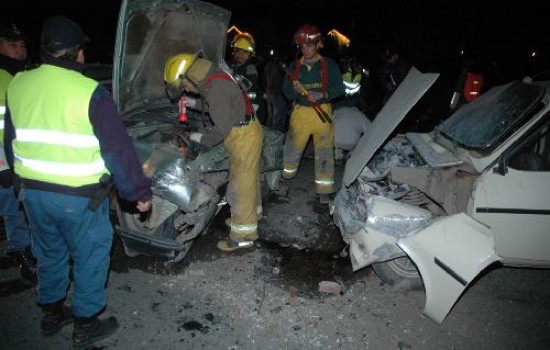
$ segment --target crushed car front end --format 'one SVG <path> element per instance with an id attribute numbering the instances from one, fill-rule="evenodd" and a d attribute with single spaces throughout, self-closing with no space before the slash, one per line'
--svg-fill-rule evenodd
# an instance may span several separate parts
<path id="1" fill-rule="evenodd" d="M 112 92 L 134 144 L 145 173 L 153 179 L 153 210 L 149 216 L 144 216 L 132 210 L 131 206 L 117 199 L 114 204 L 118 220 L 117 231 L 122 239 L 126 254 L 130 256 L 145 255 L 165 257 L 171 263 L 180 261 L 186 256 L 195 238 L 207 232 L 210 223 L 225 203 L 225 192 L 228 182 L 228 154 L 223 145 L 219 144 L 210 149 L 189 140 L 188 133 L 205 131 L 212 126 L 208 116 L 188 108 L 186 122 L 179 122 L 178 102 L 170 99 L 166 92 L 163 78 L 164 64 L 170 56 L 183 52 L 197 53 L 223 67 L 226 35 L 231 13 L 225 9 L 207 2 L 195 0 L 124 0 L 121 6 L 116 37 L 113 73 Z M 262 183 L 264 191 L 275 187 L 282 167 L 282 153 L 283 133 L 266 128 L 262 158 Z"/>

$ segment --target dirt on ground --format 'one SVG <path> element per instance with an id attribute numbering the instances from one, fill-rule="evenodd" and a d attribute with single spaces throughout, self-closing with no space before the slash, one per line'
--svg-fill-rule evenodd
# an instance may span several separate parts
<path id="1" fill-rule="evenodd" d="M 97 343 L 92 349 L 287 349 L 291 350 L 324 349 L 550 349 L 550 270 L 495 268 L 488 271 L 471 285 L 441 325 L 423 315 L 425 296 L 423 291 L 397 292 L 383 282 L 368 268 L 353 272 L 338 230 L 332 223 L 327 205 L 319 203 L 313 189 L 312 159 L 304 159 L 298 178 L 283 183 L 289 190 L 274 194 L 264 202 L 265 218 L 260 222 L 261 238 L 254 248 L 225 254 L 216 249 L 217 240 L 228 235 L 223 221 L 229 215 L 226 207 L 221 211 L 207 234 L 197 239 L 186 258 L 175 266 L 157 258 L 141 256 L 132 258 L 126 256 L 118 238 L 113 248 L 111 271 L 107 288 L 108 305 L 105 315 L 116 315 L 122 327 L 113 336 Z M 67 326 L 57 335 L 45 339 L 40 337 L 40 309 L 35 305 L 35 288 L 19 278 L 18 269 L 3 252 L 0 256 L 0 349 L 71 349 L 72 326 Z M 0 248 L 4 248 L 5 242 L 2 238 Z"/>

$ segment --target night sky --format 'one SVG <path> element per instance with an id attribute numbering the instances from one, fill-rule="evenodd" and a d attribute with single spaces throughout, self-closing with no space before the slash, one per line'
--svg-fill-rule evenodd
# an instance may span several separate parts
<path id="1" fill-rule="evenodd" d="M 397 47 L 413 63 L 424 70 L 438 70 L 450 65 L 456 65 L 465 57 L 476 60 L 507 78 L 516 78 L 550 68 L 550 37 L 547 29 L 543 30 L 547 16 L 541 5 L 528 5 L 523 4 L 490 6 L 476 4 L 472 1 L 453 2 L 450 6 L 444 2 L 408 1 L 404 0 L 376 2 L 368 1 L 281 0 L 269 2 L 261 1 L 261 5 L 255 6 L 253 1 L 215 0 L 211 1 L 232 11 L 232 24 L 253 34 L 257 42 L 257 51 L 260 56 L 273 47 L 289 59 L 296 53 L 291 41 L 293 32 L 303 23 L 317 24 L 325 34 L 334 27 L 351 38 L 352 44 L 348 52 L 359 57 L 368 65 L 376 62 L 385 46 L 390 44 Z M 37 57 L 39 36 L 43 19 L 52 14 L 63 14 L 77 21 L 91 40 L 86 51 L 87 62 L 111 63 L 120 0 L 75 1 L 71 4 L 61 1 L 50 0 L 42 2 L 22 2 L 9 4 L 6 11 L 4 3 L 0 16 L 3 21 L 15 21 L 32 40 L 30 46 L 32 59 Z M 534 58 L 530 57 L 530 52 L 537 52 L 538 56 Z M 327 46 L 324 54 L 333 54 Z M 460 56 L 461 49 L 465 54 Z"/>

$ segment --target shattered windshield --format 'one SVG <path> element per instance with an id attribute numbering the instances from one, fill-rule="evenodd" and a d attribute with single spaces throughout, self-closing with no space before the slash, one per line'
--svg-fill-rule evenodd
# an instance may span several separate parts
<path id="1" fill-rule="evenodd" d="M 438 127 L 437 131 L 457 144 L 464 148 L 478 150 L 491 149 L 498 145 L 502 140 L 528 120 L 531 115 L 536 112 L 536 108 L 544 93 L 544 88 L 538 85 L 528 84 L 519 81 L 515 81 L 504 85 L 493 88 L 480 96 L 477 100 L 465 105 L 461 108 Z"/>

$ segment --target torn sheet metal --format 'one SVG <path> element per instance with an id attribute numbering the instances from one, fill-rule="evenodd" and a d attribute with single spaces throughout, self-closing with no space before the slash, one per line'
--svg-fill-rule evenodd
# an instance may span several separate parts
<path id="1" fill-rule="evenodd" d="M 440 75 L 437 73 L 422 73 L 413 66 L 406 77 L 377 115 L 367 132 L 359 141 L 354 151 L 346 163 L 343 179 L 343 184 L 347 187 L 355 180 L 372 157 L 398 125 L 409 111 L 433 84 Z"/>

